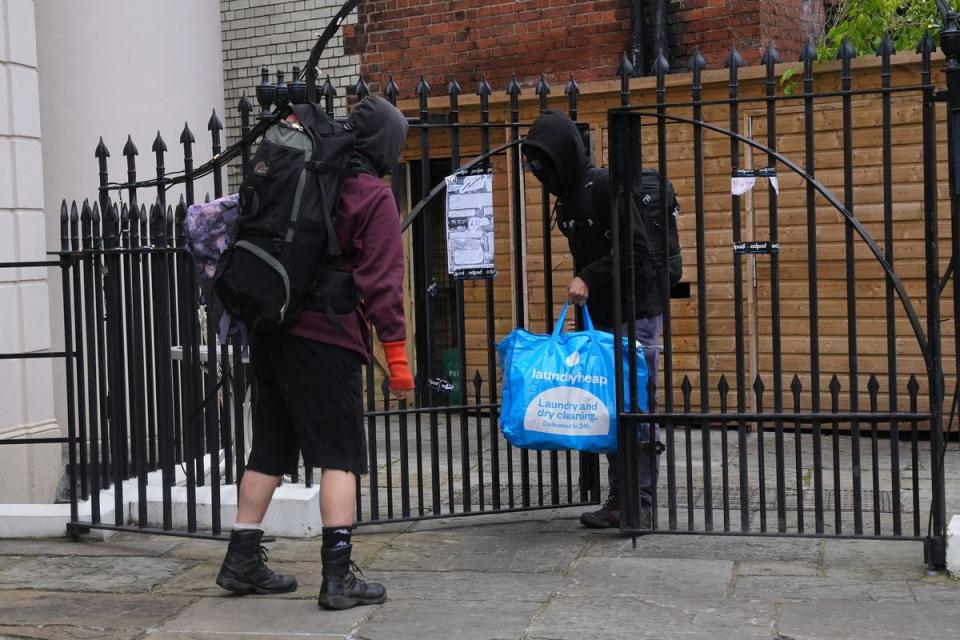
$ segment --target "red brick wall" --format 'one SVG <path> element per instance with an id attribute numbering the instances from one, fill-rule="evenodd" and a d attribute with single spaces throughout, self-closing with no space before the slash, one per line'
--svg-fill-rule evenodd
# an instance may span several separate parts
<path id="1" fill-rule="evenodd" d="M 373 0 L 361 4 L 358 24 L 346 40 L 347 53 L 357 52 L 362 55 L 362 66 L 374 90 L 374 83 L 386 80 L 389 73 L 393 74 L 404 95 L 412 94 L 420 74 L 425 73 L 428 83 L 436 85 L 455 74 L 466 91 L 475 91 L 474 84 L 484 72 L 494 89 L 503 90 L 513 73 L 527 83 L 543 72 L 554 78 L 575 74 L 578 80 L 610 79 L 615 76 L 618 58 L 629 40 L 629 3 L 619 0 L 525 0 L 510 2 L 491 0 Z M 441 86 L 432 86 L 434 94 L 442 90 Z"/>
<path id="2" fill-rule="evenodd" d="M 815 44 L 822 35 L 824 16 L 824 1 L 767 0 L 762 3 L 763 11 L 762 23 L 764 30 L 764 42 L 772 38 L 781 54 L 781 60 L 785 62 L 797 62 L 808 39 L 813 37 Z M 828 0 L 830 4 L 836 0 Z"/>
<path id="3" fill-rule="evenodd" d="M 422 72 L 437 96 L 451 76 L 455 74 L 466 92 L 473 92 L 482 73 L 497 91 L 503 91 L 513 72 L 528 87 L 543 71 L 557 94 L 571 72 L 579 82 L 615 79 L 620 56 L 630 43 L 630 0 L 371 0 L 360 4 L 357 25 L 345 27 L 345 53 L 361 55 L 363 71 L 374 93 L 379 91 L 392 73 L 405 97 L 411 96 Z M 670 0 L 668 13 L 672 68 L 684 69 L 692 52 L 699 47 L 712 68 L 721 67 L 731 46 L 735 44 L 748 64 L 757 64 L 768 39 L 774 39 L 785 60 L 796 60 L 809 30 L 804 21 L 816 32 L 822 19 L 822 0 Z"/>
<path id="4" fill-rule="evenodd" d="M 669 29 L 672 57 L 671 63 L 674 68 L 685 69 L 692 54 L 698 47 L 710 68 L 718 68 L 723 66 L 732 46 L 736 46 L 747 64 L 759 64 L 761 49 L 765 44 L 761 22 L 761 6 L 773 0 L 673 0 L 669 16 Z M 799 0 L 784 0 L 794 2 Z"/>
<path id="5" fill-rule="evenodd" d="M 686 68 L 689 58 L 698 47 L 706 60 L 709 68 L 721 68 L 725 63 L 732 46 L 736 46 L 747 65 L 758 65 L 768 42 L 773 41 L 784 62 L 797 61 L 808 38 L 813 37 L 815 43 L 822 34 L 824 14 L 823 9 L 824 0 L 672 0 L 669 15 L 669 26 L 673 68 Z"/>

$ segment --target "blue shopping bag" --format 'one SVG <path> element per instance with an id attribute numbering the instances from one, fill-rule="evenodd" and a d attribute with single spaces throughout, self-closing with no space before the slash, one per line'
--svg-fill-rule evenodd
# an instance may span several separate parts
<path id="1" fill-rule="evenodd" d="M 586 331 L 562 333 L 568 307 L 565 303 L 552 334 L 535 334 L 523 329 L 515 329 L 497 345 L 503 374 L 500 426 L 505 438 L 514 446 L 532 449 L 561 450 L 570 449 L 598 453 L 617 452 L 615 355 L 613 334 L 595 330 L 587 308 L 583 306 Z M 640 408 L 645 411 L 647 406 L 647 369 L 642 348 L 635 347 L 637 352 L 637 378 Z M 629 380 L 629 341 L 625 336 L 622 341 L 624 380 Z M 629 402 L 630 385 L 625 385 L 625 402 Z"/>

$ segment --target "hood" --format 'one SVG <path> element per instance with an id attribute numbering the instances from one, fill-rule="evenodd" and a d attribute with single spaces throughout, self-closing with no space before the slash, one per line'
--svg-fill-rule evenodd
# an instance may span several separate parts
<path id="1" fill-rule="evenodd" d="M 538 117 L 531 126 L 523 146 L 536 148 L 551 159 L 557 171 L 561 185 L 556 195 L 564 195 L 572 189 L 589 164 L 581 136 L 574 122 L 564 113 L 554 110 L 547 110 Z"/>
<path id="2" fill-rule="evenodd" d="M 361 155 L 373 168 L 380 177 L 386 175 L 391 165 L 396 162 L 406 142 L 408 124 L 406 116 L 386 100 L 377 96 L 369 96 L 357 103 L 350 114 L 348 121 L 356 135 L 355 152 Z"/>

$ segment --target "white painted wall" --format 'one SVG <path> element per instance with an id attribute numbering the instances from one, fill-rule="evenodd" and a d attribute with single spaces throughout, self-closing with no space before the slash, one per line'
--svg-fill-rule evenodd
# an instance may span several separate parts
<path id="1" fill-rule="evenodd" d="M 213 108 L 223 115 L 223 89 L 219 1 L 213 0 L 0 0 L 0 261 L 34 259 L 59 246 L 59 210 L 61 199 L 95 199 L 99 176 L 94 150 L 101 135 L 112 154 L 109 165 L 112 181 L 126 178 L 126 164 L 121 152 L 128 133 L 140 149 L 138 168 L 140 177 L 154 177 L 155 167 L 151 146 L 159 129 L 170 150 L 165 163 L 168 171 L 183 168 L 178 140 L 186 120 L 197 138 L 194 154 L 198 163 L 210 157 L 206 126 Z M 0 352 L 62 348 L 62 309 L 57 269 L 0 273 Z M 0 362 L 0 438 L 24 435 L 58 435 L 66 420 L 63 367 L 44 360 Z M 0 446 L 0 502 L 51 501 L 62 467 L 59 446 Z M 213 187 L 209 180 L 198 187 L 199 196 Z M 175 203 L 179 192 L 170 190 L 168 198 Z"/>
<path id="2" fill-rule="evenodd" d="M 33 0 L 0 0 L 0 262 L 43 260 L 45 248 L 43 214 L 44 204 L 38 82 L 38 62 Z M 51 361 L 43 359 L 25 360 L 0 360 L 0 439 L 18 439 L 38 437 L 57 437 L 61 431 L 55 419 L 53 406 L 54 386 Z M 50 349 L 51 339 L 46 271 L 42 269 L 1 269 L 0 274 L 0 353 L 36 352 Z M 56 486 L 60 452 L 58 445 L 0 445 L 0 502 L 28 502 L 49 499 Z"/>

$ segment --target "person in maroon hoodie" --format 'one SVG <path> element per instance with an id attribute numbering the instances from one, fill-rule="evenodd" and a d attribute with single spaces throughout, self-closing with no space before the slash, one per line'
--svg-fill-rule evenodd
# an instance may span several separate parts
<path id="1" fill-rule="evenodd" d="M 404 260 L 399 215 L 394 196 L 382 179 L 405 145 L 408 126 L 405 116 L 387 101 L 375 96 L 359 101 L 348 118 L 357 138 L 350 164 L 353 170 L 343 183 L 337 231 L 343 255 L 339 269 L 351 272 L 361 301 L 350 313 L 335 314 L 307 309 L 287 331 L 253 338 L 251 353 L 255 388 L 252 450 L 239 488 L 237 521 L 216 583 L 235 593 L 282 593 L 296 590 L 296 578 L 276 574 L 266 566 L 260 543 L 263 535 L 261 523 L 281 476 L 295 470 L 301 451 L 306 465 L 322 468 L 319 499 L 322 522 L 322 582 L 317 604 L 331 610 L 384 602 L 386 594 L 384 586 L 358 578 L 350 569 L 351 539 L 358 476 L 368 471 L 364 436 L 361 367 L 370 361 L 370 322 L 375 326 L 387 359 L 391 391 L 397 397 L 404 397 L 415 387 L 405 352 L 406 328 L 403 304 Z"/>

